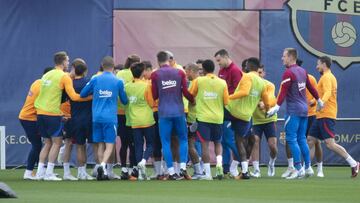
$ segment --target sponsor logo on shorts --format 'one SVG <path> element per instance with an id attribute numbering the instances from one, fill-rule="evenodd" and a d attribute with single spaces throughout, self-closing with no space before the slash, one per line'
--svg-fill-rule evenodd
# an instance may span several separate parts
<path id="1" fill-rule="evenodd" d="M 99 90 L 99 94 L 100 96 L 98 97 L 103 98 L 107 98 L 112 96 L 112 91 L 106 90 Z"/>
<path id="2" fill-rule="evenodd" d="M 167 81 L 161 81 L 162 83 L 162 89 L 166 89 L 174 87 L 176 87 L 177 83 L 175 80 L 169 80 Z"/>

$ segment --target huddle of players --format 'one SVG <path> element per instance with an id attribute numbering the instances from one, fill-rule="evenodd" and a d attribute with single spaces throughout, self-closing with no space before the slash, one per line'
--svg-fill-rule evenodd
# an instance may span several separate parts
<path id="1" fill-rule="evenodd" d="M 61 94 L 64 89 L 71 101 L 71 131 L 78 148 L 78 180 L 93 180 L 86 172 L 86 156 L 85 145 L 86 139 L 94 144 L 97 164 L 94 169 L 98 181 L 117 177 L 112 171 L 115 139 L 118 134 L 121 140 L 120 158 L 122 169 L 121 179 L 140 180 L 146 179 L 146 163 L 150 157 L 154 157 L 154 166 L 155 178 L 163 180 L 199 179 L 211 180 L 209 143 L 213 142 L 215 146 L 216 162 L 216 177 L 220 179 L 228 172 L 236 179 L 249 179 L 248 166 L 249 155 L 253 158 L 254 172 L 250 174 L 255 177 L 260 177 L 259 158 L 259 144 L 263 133 L 267 137 L 270 151 L 270 159 L 268 169 L 268 176 L 274 176 L 277 151 L 277 142 L 275 130 L 276 114 L 283 100 L 287 99 L 287 113 L 285 125 L 287 146 L 289 146 L 289 168 L 282 176 L 291 179 L 314 175 L 310 163 L 309 147 L 306 143 L 306 131 L 308 110 L 305 89 L 309 89 L 315 100 L 308 101 L 310 107 L 316 106 L 316 99 L 320 110 L 316 119 L 312 117 L 313 123 L 308 140 L 310 146 L 319 145 L 319 139 L 325 139 L 326 146 L 344 157 L 352 168 L 352 177 L 357 176 L 359 165 L 345 150 L 334 142 L 333 129 L 336 116 L 336 81 L 330 70 L 331 60 L 327 57 L 320 57 L 317 68 L 320 73 L 325 73 L 319 81 L 320 97 L 304 70 L 296 64 L 297 54 L 295 49 L 286 49 L 282 59 L 286 68 L 278 99 L 275 98 L 275 86 L 264 78 L 264 69 L 257 58 L 247 59 L 242 72 L 231 60 L 226 50 L 220 50 L 215 55 L 215 59 L 221 68 L 218 77 L 214 74 L 215 66 L 212 60 L 202 61 L 202 76 L 198 76 L 199 64 L 189 64 L 184 68 L 175 63 L 173 53 L 161 51 L 156 55 L 160 69 L 153 71 L 148 63 L 140 62 L 140 56 L 129 55 L 124 69 L 113 75 L 114 62 L 111 57 L 105 57 L 102 62 L 103 71 L 89 81 L 85 79 L 86 65 L 84 61 L 79 59 L 75 60 L 72 65 L 75 75 L 73 84 L 69 75 L 64 73 L 69 62 L 68 56 L 63 51 L 55 54 L 55 68 L 44 75 L 41 80 L 36 81 L 37 89 L 32 86 L 19 118 L 33 146 L 28 158 L 28 166 L 23 179 L 62 180 L 53 173 L 54 163 L 62 141 L 61 132 Z M 194 173 L 192 177 L 187 173 L 186 166 L 189 154 L 194 167 Z M 249 133 L 251 125 L 255 139 L 252 149 L 246 150 L 250 144 Z M 39 144 L 41 150 L 36 176 L 31 176 L 39 151 Z M 76 180 L 64 166 L 64 180 Z M 326 92 L 322 88 L 324 75 L 332 83 L 325 85 Z M 41 149 L 41 142 L 38 130 L 45 141 L 45 146 Z M 196 139 L 201 142 L 201 151 L 196 149 Z M 291 165 L 291 154 L 295 159 L 295 167 Z M 234 159 L 230 165 L 230 148 Z M 129 167 L 127 167 L 127 153 L 129 148 Z M 302 168 L 301 153 L 306 166 Z M 236 170 L 241 162 L 241 174 Z M 321 164 L 318 158 L 318 177 Z M 300 74 L 303 81 L 299 81 L 299 77 L 292 74 Z M 44 163 L 47 158 L 48 163 L 45 171 Z M 186 77 L 190 79 L 188 90 Z M 204 165 L 200 165 L 199 153 Z M 32 115 L 31 121 L 25 117 Z M 162 166 L 162 157 L 166 164 Z M 325 117 L 320 116 L 325 110 Z"/>

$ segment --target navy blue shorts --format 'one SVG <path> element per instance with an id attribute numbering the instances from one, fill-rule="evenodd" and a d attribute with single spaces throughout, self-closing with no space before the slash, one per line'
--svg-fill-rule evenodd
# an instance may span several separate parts
<path id="1" fill-rule="evenodd" d="M 309 133 L 312 125 L 316 119 L 316 115 L 312 115 L 314 116 L 309 116 L 308 119 L 307 129 L 306 131 L 306 135 L 307 137 Z"/>
<path id="2" fill-rule="evenodd" d="M 310 130 L 309 135 L 310 135 L 321 140 L 324 140 L 330 138 L 335 138 L 335 121 L 334 119 L 326 118 L 322 118 L 320 119 L 316 119 L 313 123 Z"/>
<path id="3" fill-rule="evenodd" d="M 235 135 L 243 137 L 247 137 L 249 136 L 249 132 L 251 128 L 251 122 L 244 121 L 240 119 L 234 118 L 231 121 L 231 125 L 233 130 L 234 130 Z"/>
<path id="4" fill-rule="evenodd" d="M 252 127 L 254 135 L 260 137 L 260 140 L 263 134 L 264 134 L 267 140 L 272 137 L 276 137 L 276 124 L 275 122 L 271 122 L 269 123 L 261 124 L 257 125 L 253 125 L 253 127 Z"/>
<path id="5" fill-rule="evenodd" d="M 202 122 L 198 121 L 197 135 L 198 139 L 202 142 L 206 141 L 221 142 L 223 131 L 223 125 L 221 124 L 217 124 Z"/>
<path id="6" fill-rule="evenodd" d="M 70 138 L 74 137 L 73 136 L 73 134 L 72 127 L 73 127 L 72 123 L 72 119 L 71 118 L 65 121 L 63 121 L 63 136 L 65 139 Z"/>
<path id="7" fill-rule="evenodd" d="M 93 122 L 93 142 L 96 143 L 102 142 L 106 143 L 110 143 L 114 144 L 116 139 L 117 131 L 117 123 L 101 123 Z"/>
<path id="8" fill-rule="evenodd" d="M 58 137 L 62 136 L 63 124 L 62 120 L 62 116 L 55 116 L 41 115 L 37 115 L 37 120 L 41 137 L 45 138 Z"/>
<path id="9" fill-rule="evenodd" d="M 92 123 L 91 121 L 87 121 L 75 119 L 71 119 L 71 131 L 76 144 L 83 145 L 87 142 L 86 141 L 89 143 L 93 143 L 92 134 Z"/>

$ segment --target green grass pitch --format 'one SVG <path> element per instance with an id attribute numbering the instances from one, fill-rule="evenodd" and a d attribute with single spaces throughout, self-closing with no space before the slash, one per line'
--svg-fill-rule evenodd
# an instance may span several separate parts
<path id="1" fill-rule="evenodd" d="M 22 181 L 23 169 L 0 171 L 0 182 L 4 182 L 10 186 L 18 195 L 19 199 L 0 199 L 0 203 L 4 202 L 55 203 L 62 203 L 79 202 L 83 203 L 100 202 L 127 202 L 131 203 L 138 202 L 175 203 L 179 202 L 184 203 L 199 203 L 204 202 L 209 203 L 214 202 L 218 203 L 237 202 L 255 203 L 259 202 L 263 203 L 294 202 L 324 202 L 328 203 L 333 202 L 341 203 L 346 202 L 360 202 L 360 177 L 353 179 L 350 178 L 350 169 L 347 167 L 324 167 L 325 178 L 321 179 L 316 177 L 290 181 L 279 178 L 285 168 L 277 168 L 276 177 L 270 178 L 266 177 L 267 168 L 261 167 L 263 177 L 259 179 L 243 180 L 231 180 L 231 179 L 208 181 L 142 181 L 132 182 L 119 180 L 102 182 L 92 181 L 81 181 L 73 182 L 63 181 L 59 182 L 29 181 Z M 63 171 L 60 168 L 55 170 L 61 175 Z M 115 172 L 119 173 L 118 167 Z M 72 174 L 76 174 L 74 169 Z"/>

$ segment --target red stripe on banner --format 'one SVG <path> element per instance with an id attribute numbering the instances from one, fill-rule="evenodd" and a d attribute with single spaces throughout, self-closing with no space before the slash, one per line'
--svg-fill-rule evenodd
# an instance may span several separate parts
<path id="1" fill-rule="evenodd" d="M 201 135 L 198 130 L 197 132 L 196 130 L 196 134 L 201 143 L 204 143 L 205 141 L 205 140 Z"/>
<path id="2" fill-rule="evenodd" d="M 351 46 L 349 47 L 345 47 L 337 46 L 337 49 L 336 50 L 338 55 L 341 56 L 351 56 L 352 54 Z M 351 16 L 349 15 L 343 15 L 339 14 L 341 15 L 337 15 L 337 22 L 347 22 L 351 24 Z"/>
<path id="3" fill-rule="evenodd" d="M 266 0 L 245 0 L 245 9 L 254 9 L 258 10 L 275 9 L 282 9 L 286 0 L 270 0 L 272 1 Z"/>
<path id="4" fill-rule="evenodd" d="M 333 132 L 329 129 L 326 122 L 325 121 L 324 119 L 323 121 L 323 125 L 325 130 L 331 137 L 332 138 L 336 137 L 335 136 Z"/>
<path id="5" fill-rule="evenodd" d="M 323 50 L 324 48 L 324 14 L 315 12 L 311 12 L 310 17 L 310 34 L 309 38 L 311 46 L 317 50 Z"/>

